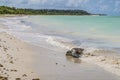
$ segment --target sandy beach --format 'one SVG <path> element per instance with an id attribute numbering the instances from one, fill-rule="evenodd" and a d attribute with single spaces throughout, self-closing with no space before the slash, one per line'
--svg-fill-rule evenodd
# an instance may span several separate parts
<path id="1" fill-rule="evenodd" d="M 103 0 L 0 0 L 0 80 L 120 80 L 120 0 L 109 0 L 111 1 Z"/>
<path id="2" fill-rule="evenodd" d="M 45 36 L 37 33 L 32 33 L 32 31 L 28 31 L 29 30 L 29 26 L 24 24 L 25 22 L 20 17 L 15 19 L 13 18 L 5 18 L 8 19 L 7 24 L 9 24 L 12 26 L 10 28 L 9 25 L 6 27 L 2 24 L 0 24 L 0 30 L 1 28 L 0 37 L 0 80 L 120 80 L 120 76 L 119 74 L 120 72 L 119 57 L 114 59 L 110 56 L 106 56 L 109 55 L 110 52 L 100 50 L 86 54 L 86 52 L 81 58 L 77 58 L 67 57 L 65 55 L 69 47 L 65 47 L 72 44 L 69 44 L 69 39 L 67 39 L 67 41 L 62 40 L 65 38 L 59 38 L 58 36 L 56 40 L 54 35 L 54 37 L 49 36 Z M 16 21 L 15 23 L 11 21 Z M 16 31 L 14 32 L 12 34 L 12 31 Z M 49 34 L 49 30 L 48 33 L 46 34 Z M 52 45 L 55 44 L 54 46 Z M 90 49 L 85 49 L 88 50 Z M 31 26 L 30 29 L 31 30 Z"/>
<path id="3" fill-rule="evenodd" d="M 30 48 L 28 44 L 8 34 L 4 32 L 0 32 L 0 80 L 29 80 L 36 79 L 36 80 L 40 77 L 36 75 L 33 71 L 31 67 L 31 63 L 33 63 L 34 59 L 34 53 Z"/>

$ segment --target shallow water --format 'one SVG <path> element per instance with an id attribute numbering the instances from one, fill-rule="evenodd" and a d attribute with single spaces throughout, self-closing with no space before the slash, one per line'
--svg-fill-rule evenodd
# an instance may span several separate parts
<path id="1" fill-rule="evenodd" d="M 52 41 L 56 41 L 57 43 L 66 42 L 63 44 L 67 44 L 65 43 L 69 42 L 69 45 L 65 46 L 67 47 L 74 44 L 76 46 L 84 47 L 88 47 L 102 49 L 111 49 L 116 50 L 120 49 L 120 41 L 119 43 L 120 35 L 119 29 L 120 31 L 120 17 L 108 16 L 32 16 L 26 19 L 26 20 L 30 22 L 32 22 L 38 25 L 33 29 L 36 29 L 36 32 L 44 34 L 50 36 L 53 40 L 51 41 L 50 39 L 49 43 L 52 43 Z M 66 38 L 71 40 L 67 41 L 66 41 Z M 62 42 L 59 38 L 59 37 L 62 38 Z M 56 43 L 52 45 L 57 45 Z M 58 45 L 59 47 L 61 46 L 59 45 Z"/>
<path id="2" fill-rule="evenodd" d="M 2 23 L 10 29 L 6 31 L 21 38 L 27 41 L 37 45 L 41 45 L 41 42 L 46 42 L 55 46 L 68 49 L 74 47 L 79 47 L 97 49 L 101 49 L 114 50 L 119 52 L 120 50 L 120 40 L 119 42 L 120 36 L 120 31 L 119 33 L 120 27 L 120 17 L 106 16 L 27 16 L 26 17 L 22 17 L 6 18 L 2 18 L 0 19 L 1 23 Z M 44 46 L 43 44 L 42 46 Z M 50 48 L 49 46 L 48 48 Z"/>

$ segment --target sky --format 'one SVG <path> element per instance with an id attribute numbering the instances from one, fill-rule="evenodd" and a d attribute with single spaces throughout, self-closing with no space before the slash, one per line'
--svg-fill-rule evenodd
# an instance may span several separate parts
<path id="1" fill-rule="evenodd" d="M 76 9 L 85 10 L 91 13 L 98 13 L 112 15 L 120 15 L 120 0 L 0 0 L 0 5 L 3 6 L 3 5 L 5 6 L 9 6 L 21 8 L 26 8 L 41 9 Z"/>

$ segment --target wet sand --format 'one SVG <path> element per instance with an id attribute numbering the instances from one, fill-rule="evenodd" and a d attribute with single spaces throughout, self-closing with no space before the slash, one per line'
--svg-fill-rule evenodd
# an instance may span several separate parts
<path id="1" fill-rule="evenodd" d="M 83 61 L 79 59 L 75 59 L 70 57 L 65 57 L 65 54 L 66 50 L 58 49 L 58 52 L 56 49 L 55 51 L 40 47 L 33 47 L 34 51 L 36 51 L 36 60 L 33 65 L 33 67 L 36 71 L 41 77 L 41 80 L 120 80 L 120 77 L 105 70 L 96 65 L 89 63 Z"/>

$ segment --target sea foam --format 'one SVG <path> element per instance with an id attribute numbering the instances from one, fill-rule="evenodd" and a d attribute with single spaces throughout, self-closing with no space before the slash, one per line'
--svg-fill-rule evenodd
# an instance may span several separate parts
<path id="1" fill-rule="evenodd" d="M 60 47 L 66 49 L 70 49 L 74 47 L 76 47 L 73 43 L 72 45 L 72 40 L 65 38 L 59 37 L 49 36 L 46 40 L 47 42 L 55 46 Z"/>
<path id="2" fill-rule="evenodd" d="M 20 18 L 13 17 L 15 18 L 10 18 L 0 19 L 4 22 L 1 23 L 8 28 L 10 30 L 18 31 L 22 31 L 26 30 L 31 29 L 31 26 L 27 25 L 24 23 L 22 23 Z"/>

